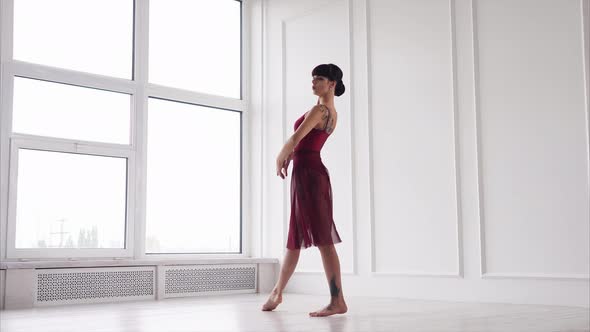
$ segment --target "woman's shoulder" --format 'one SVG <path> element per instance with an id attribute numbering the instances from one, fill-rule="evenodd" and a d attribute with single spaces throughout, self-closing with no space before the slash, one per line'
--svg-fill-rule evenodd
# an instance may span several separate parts
<path id="1" fill-rule="evenodd" d="M 329 110 L 331 109 L 327 106 L 323 104 L 317 104 L 313 106 L 312 109 L 313 110 L 319 111 L 323 113 L 331 111 Z"/>
<path id="2" fill-rule="evenodd" d="M 326 105 L 320 104 L 315 104 L 310 110 L 305 113 L 305 116 L 313 112 L 314 113 L 324 114 L 325 113 L 330 112 L 330 107 L 329 109 Z"/>

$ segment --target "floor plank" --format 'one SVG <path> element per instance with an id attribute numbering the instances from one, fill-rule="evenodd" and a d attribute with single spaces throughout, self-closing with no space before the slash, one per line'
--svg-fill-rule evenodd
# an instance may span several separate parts
<path id="1" fill-rule="evenodd" d="M 349 313 L 323 318 L 308 317 L 308 312 L 322 308 L 326 303 L 327 297 L 295 294 L 285 294 L 281 305 L 273 312 L 263 312 L 259 309 L 267 296 L 256 294 L 234 295 L 164 299 L 160 301 L 143 301 L 101 304 L 87 304 L 0 311 L 0 332 L 72 332 L 76 331 L 101 332 L 128 331 L 136 332 L 189 331 L 193 332 L 208 331 L 254 331 L 258 332 L 275 331 L 328 331 L 332 332 L 349 331 L 447 331 L 451 332 L 462 331 L 575 332 L 590 331 L 590 309 L 573 307 L 526 305 L 492 304 L 361 297 L 348 297 Z"/>

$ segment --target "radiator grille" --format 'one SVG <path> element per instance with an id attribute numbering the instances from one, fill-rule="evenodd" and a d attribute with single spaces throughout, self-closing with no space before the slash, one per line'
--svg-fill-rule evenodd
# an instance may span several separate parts
<path id="1" fill-rule="evenodd" d="M 256 266 L 239 266 L 235 267 L 229 266 L 206 266 L 176 267 L 167 267 L 165 271 L 165 295 L 184 294 L 207 293 L 216 292 L 249 291 L 256 292 Z"/>
<path id="2" fill-rule="evenodd" d="M 101 271 L 86 268 L 66 271 L 58 270 L 38 272 L 37 278 L 36 301 L 39 304 L 56 302 L 63 303 L 92 302 L 102 302 L 100 301 L 91 301 L 97 299 L 128 298 L 136 299 L 141 298 L 154 298 L 155 272 L 153 268 L 145 270 L 117 268 L 112 270 L 101 269 Z"/>

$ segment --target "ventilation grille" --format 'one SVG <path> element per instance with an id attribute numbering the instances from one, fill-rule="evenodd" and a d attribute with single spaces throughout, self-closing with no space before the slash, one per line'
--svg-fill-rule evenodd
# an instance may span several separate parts
<path id="1" fill-rule="evenodd" d="M 216 293 L 235 293 L 256 292 L 256 265 L 195 265 L 191 266 L 167 266 L 164 271 L 165 275 L 165 297 L 183 296 Z"/>
<path id="2" fill-rule="evenodd" d="M 155 267 L 126 268 L 107 268 L 95 269 L 91 268 L 69 269 L 41 270 L 37 273 L 37 283 L 35 300 L 37 305 L 52 304 L 107 302 L 122 300 L 155 299 Z"/>

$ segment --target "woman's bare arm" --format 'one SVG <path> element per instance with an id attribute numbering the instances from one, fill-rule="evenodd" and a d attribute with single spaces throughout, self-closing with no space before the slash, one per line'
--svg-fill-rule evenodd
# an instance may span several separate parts
<path id="1" fill-rule="evenodd" d="M 295 147 L 316 125 L 322 121 L 323 113 L 323 108 L 319 105 L 315 105 L 306 116 L 301 124 L 285 143 L 278 156 L 276 161 L 277 165 L 277 175 L 283 178 L 287 174 L 282 172 L 283 166 L 288 159 L 291 155 Z"/>

